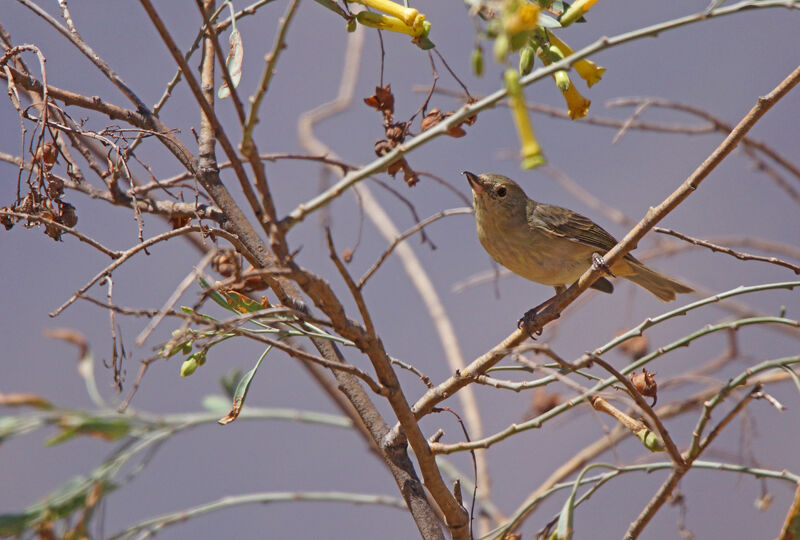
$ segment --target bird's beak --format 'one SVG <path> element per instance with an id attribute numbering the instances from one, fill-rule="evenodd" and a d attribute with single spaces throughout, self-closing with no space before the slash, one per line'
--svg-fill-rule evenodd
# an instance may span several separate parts
<path id="1" fill-rule="evenodd" d="M 466 176 L 470 186 L 474 193 L 481 194 L 486 190 L 478 175 L 475 174 L 468 171 L 463 171 L 463 174 Z"/>

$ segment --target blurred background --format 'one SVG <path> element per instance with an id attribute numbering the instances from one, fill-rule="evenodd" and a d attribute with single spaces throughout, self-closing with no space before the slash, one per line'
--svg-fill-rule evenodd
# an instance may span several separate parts
<path id="1" fill-rule="evenodd" d="M 520 170 L 517 137 L 506 107 L 484 110 L 462 139 L 440 138 L 407 156 L 412 168 L 442 177 L 464 195 L 470 194 L 461 171 L 501 173 L 516 179 L 533 199 L 569 207 L 590 217 L 620 238 L 629 230 L 565 188 L 563 177 L 635 222 L 678 187 L 724 138 L 718 133 L 691 135 L 629 130 L 614 144 L 618 128 L 531 114 L 549 169 Z M 109 535 L 140 520 L 231 495 L 259 491 L 337 491 L 399 495 L 387 470 L 352 430 L 288 422 L 239 420 L 228 426 L 207 425 L 181 433 L 158 449 L 141 475 L 106 500 L 102 529 Z M 657 97 L 699 108 L 732 125 L 799 64 L 798 12 L 787 9 L 761 9 L 697 23 L 602 52 L 591 58 L 607 69 L 602 82 L 580 92 L 593 101 L 588 117 L 626 120 L 635 108 L 606 106 L 619 97 Z M 62 407 L 85 408 L 92 406 L 76 369 L 76 349 L 42 336 L 47 328 L 68 327 L 84 333 L 93 352 L 100 391 L 110 400 L 118 400 L 106 362 L 112 357 L 108 312 L 80 301 L 52 320 L 47 316 L 108 263 L 107 258 L 68 235 L 60 242 L 19 225 L 1 234 L 0 391 L 40 393 Z M 477 275 L 492 271 L 492 262 L 478 243 L 472 215 L 455 215 L 426 228 L 435 250 L 414 236 L 408 242 L 425 267 L 451 319 L 465 360 L 469 362 L 509 335 L 522 312 L 549 297 L 552 290 L 514 276 L 458 287 Z M 313 1 L 301 2 L 254 132 L 262 153 L 305 153 L 297 135 L 298 115 L 336 97 L 348 37 L 342 20 Z M 799 246 L 799 202 L 737 150 L 662 225 L 699 238 L 755 237 Z M 159 532 L 159 538 L 410 538 L 419 535 L 407 512 L 380 506 L 297 502 L 233 508 L 199 517 Z M 157 101 L 177 68 L 140 6 L 130 2 L 83 0 L 69 4 L 80 35 L 150 105 Z M 509 514 L 557 467 L 614 424 L 583 405 L 550 423 L 497 444 L 488 451 L 494 502 Z M 777 535 L 794 491 L 788 482 L 766 481 L 775 503 L 763 512 L 753 508 L 765 485 L 749 476 L 697 470 L 689 473 L 679 487 L 688 509 L 684 524 L 699 538 L 769 538 Z M 57 432 L 53 427 L 4 442 L 0 454 L 0 513 L 19 512 L 76 474 L 85 474 L 113 451 L 115 444 L 82 437 L 51 448 L 43 443 Z M 441 344 L 423 302 L 393 254 L 363 289 L 376 326 L 389 354 L 420 369 L 436 383 L 450 375 Z M 781 414 L 762 400 L 753 404 L 717 441 L 706 458 L 800 471 L 797 388 L 786 382 L 772 392 L 789 409 Z M 609 341 L 618 332 L 671 308 L 627 282 L 617 282 L 614 296 L 589 293 L 540 337 L 568 361 Z M 345 300 L 349 296 L 329 257 L 322 226 L 329 223 L 340 252 L 359 243 L 349 267 L 353 276 L 362 276 L 389 244 L 363 215 L 351 193 L 292 229 L 288 239 L 301 265 L 326 277 Z M 179 378 L 179 357 L 152 364 L 131 406 L 156 414 L 200 410 L 204 396 L 222 393 L 217 379 L 234 368 L 249 370 L 262 349 L 239 338 L 215 348 L 206 365 L 189 378 Z M 63 36 L 19 3 L 5 2 L 0 20 L 16 44 L 35 43 L 47 58 L 47 83 L 129 107 L 124 98 Z M 379 85 L 381 52 L 376 31 L 366 32 L 352 107 L 314 127 L 316 136 L 345 162 L 364 165 L 374 159 L 373 143 L 383 137 L 380 114 L 362 103 Z M 177 239 L 140 254 L 114 272 L 114 300 L 121 306 L 158 309 L 201 257 L 187 242 Z M 433 24 L 430 38 L 473 96 L 489 94 L 502 86 L 502 68 L 491 59 L 491 43 L 484 42 L 486 73 L 478 79 L 469 67 L 476 29 L 461 2 L 430 2 L 417 6 Z M 714 293 L 745 285 L 792 280 L 791 270 L 759 262 L 744 262 L 703 249 L 689 249 L 648 263 L 663 272 Z M 663 472 L 615 478 L 577 511 L 575 527 L 577 538 L 619 538 L 667 475 Z M 706 2 L 599 2 L 586 19 L 559 34 L 576 50 L 598 39 L 704 10 Z M 269 356 L 252 385 L 248 405 L 339 413 L 295 361 L 277 352 Z M 384 84 L 392 84 L 396 119 L 405 120 L 421 106 L 432 80 L 429 57 L 402 35 L 384 33 Z M 115 250 L 136 244 L 137 224 L 132 212 L 71 192 L 64 198 L 78 209 L 78 230 Z M 337 179 L 315 162 L 279 161 L 265 165 L 281 217 Z M 272 2 L 237 23 L 246 47 L 240 95 L 253 95 L 286 3 Z M 716 376 L 721 381 L 760 361 L 798 353 L 798 333 L 753 326 L 738 331 L 738 357 Z M 800 143 L 800 91 L 794 90 L 761 120 L 749 134 L 792 161 Z M 532 395 L 474 385 L 487 435 L 523 419 L 531 407 Z M 376 176 L 411 202 L 420 218 L 466 204 L 448 188 L 424 175 L 414 188 L 383 174 Z M 720 332 L 664 357 L 652 366 L 662 382 L 727 351 L 728 336 Z M 127 393 L 143 359 L 168 338 L 176 323 L 164 321 L 142 349 L 132 342 L 148 321 L 120 317 Z M 191 129 L 199 130 L 198 106 L 182 82 L 159 117 L 191 148 L 196 148 Z M 179 45 L 186 51 L 203 23 L 193 1 L 158 2 L 157 9 Z M 716 304 L 647 332 L 653 349 L 732 314 Z M 799 317 L 798 292 L 771 291 L 737 298 L 753 311 Z M 150 140 L 135 152 L 158 179 L 184 172 L 162 146 Z M 19 118 L 8 100 L 0 100 L 0 152 L 20 155 Z M 369 179 L 366 183 L 401 231 L 415 224 L 406 204 Z M 667 507 L 646 530 L 645 538 L 679 538 L 679 507 Z M 562 96 L 548 78 L 525 89 L 527 101 L 565 110 Z M 638 120 L 659 124 L 704 125 L 700 119 L 672 110 L 649 108 Z M 541 506 L 522 529 L 528 539 L 558 511 L 567 495 L 560 493 Z M 431 415 L 421 422 L 427 436 L 444 427 L 444 443 L 462 440 L 461 430 L 451 416 Z M 0 161 L 0 205 L 14 202 L 17 166 Z M 597 460 L 628 463 L 643 456 L 639 442 L 627 440 Z M 689 443 L 697 412 L 667 423 L 679 446 Z M 217 111 L 235 142 L 237 121 L 230 102 L 220 102 Z M 417 377 L 399 373 L 411 402 L 426 390 Z M 461 91 L 437 57 L 438 88 Z M 169 229 L 160 218 L 144 215 L 145 238 Z M 430 103 L 444 111 L 457 109 L 463 101 L 436 93 Z M 662 236 L 650 232 L 636 254 L 651 253 Z M 458 453 L 450 459 L 469 475 L 470 457 Z M 345 348 L 349 361 L 371 370 L 365 358 Z M 111 122 L 94 115 L 85 126 L 99 130 Z M 192 287 L 179 303 L 193 305 L 200 288 Z M 607 358 L 620 368 L 630 359 L 615 351 Z M 228 168 L 221 177 L 238 194 L 235 178 Z M 89 293 L 104 302 L 106 288 L 94 286 Z M 58 6 L 51 1 L 42 6 L 58 18 Z M 29 67 L 39 76 L 33 55 L 26 56 Z M 85 113 L 68 107 L 77 122 Z M 460 411 L 457 398 L 444 403 Z M 787 175 L 796 195 L 800 184 Z"/>

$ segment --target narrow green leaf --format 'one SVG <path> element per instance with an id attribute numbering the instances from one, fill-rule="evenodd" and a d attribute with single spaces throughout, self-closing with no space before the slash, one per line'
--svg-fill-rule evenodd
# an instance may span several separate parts
<path id="1" fill-rule="evenodd" d="M 86 435 L 100 438 L 110 441 L 115 441 L 127 435 L 130 431 L 132 427 L 127 420 L 122 418 L 108 419 L 80 416 L 73 416 L 65 419 L 61 424 L 62 432 L 46 442 L 47 447 L 62 443 L 75 437 L 82 435 Z"/>
<path id="2" fill-rule="evenodd" d="M 332 0 L 314 0 L 319 4 L 326 8 L 343 17 L 347 19 L 348 15 L 344 12 L 338 4 Z"/>
<path id="3" fill-rule="evenodd" d="M 198 282 L 202 289 L 208 291 L 208 296 L 216 303 L 222 307 L 230 311 L 234 311 L 227 301 L 225 297 L 220 293 L 217 290 L 213 289 L 211 284 L 202 276 L 198 276 Z"/>
<path id="4" fill-rule="evenodd" d="M 214 413 L 224 413 L 229 409 L 230 403 L 230 398 L 215 394 L 213 395 L 208 395 L 203 398 L 202 403 L 203 408 L 208 411 Z"/>
<path id="5" fill-rule="evenodd" d="M 251 382 L 256 372 L 260 366 L 263 360 L 273 346 L 269 346 L 260 357 L 254 367 L 243 375 L 238 384 L 234 393 L 232 407 L 227 415 L 217 421 L 222 425 L 226 425 L 234 421 L 239 415 L 243 407 L 249 388 Z"/>

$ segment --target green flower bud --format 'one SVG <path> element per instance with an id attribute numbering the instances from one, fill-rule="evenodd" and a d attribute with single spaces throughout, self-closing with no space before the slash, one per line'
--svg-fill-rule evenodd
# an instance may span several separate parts
<path id="1" fill-rule="evenodd" d="M 357 27 L 357 23 L 356 19 L 349 19 L 346 24 L 346 29 L 348 33 L 351 33 L 356 31 Z"/>
<path id="2" fill-rule="evenodd" d="M 510 50 L 510 45 L 509 41 L 508 36 L 504 34 L 500 34 L 494 41 L 494 55 L 496 60 L 500 63 L 504 62 L 506 57 Z"/>
<path id="3" fill-rule="evenodd" d="M 482 77 L 484 70 L 484 63 L 483 52 L 481 48 L 478 47 L 473 50 L 471 60 L 472 67 L 473 71 L 477 77 Z"/>
<path id="4" fill-rule="evenodd" d="M 532 47 L 529 45 L 523 48 L 520 53 L 519 68 L 520 74 L 524 76 L 528 74 L 532 71 L 534 65 L 535 53 Z"/>
<path id="5" fill-rule="evenodd" d="M 198 366 L 198 364 L 193 357 L 188 357 L 182 364 L 180 370 L 180 376 L 185 377 L 189 376 L 194 373 Z"/>
<path id="6" fill-rule="evenodd" d="M 567 92 L 571 86 L 571 82 L 568 75 L 566 71 L 562 70 L 558 70 L 553 74 L 557 87 L 563 92 Z"/>
<path id="7" fill-rule="evenodd" d="M 206 350 L 202 350 L 190 355 L 181 365 L 180 372 L 181 377 L 186 377 L 192 374 L 199 367 L 205 364 L 206 360 Z"/>
<path id="8" fill-rule="evenodd" d="M 528 43 L 530 35 L 530 32 L 525 31 L 514 34 L 511 35 L 509 41 L 511 50 L 515 51 L 520 49 Z"/>
<path id="9" fill-rule="evenodd" d="M 652 452 L 664 451 L 665 448 L 662 442 L 654 432 L 645 428 L 635 432 L 635 433 L 646 448 Z"/>

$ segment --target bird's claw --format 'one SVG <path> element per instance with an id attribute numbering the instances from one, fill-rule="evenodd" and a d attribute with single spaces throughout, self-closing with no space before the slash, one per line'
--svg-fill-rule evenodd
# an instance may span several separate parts
<path id="1" fill-rule="evenodd" d="M 592 264 L 594 268 L 602 269 L 604 273 L 611 277 L 617 277 L 613 273 L 610 268 L 605 262 L 602 256 L 598 253 L 592 253 Z"/>
<path id="2" fill-rule="evenodd" d="M 542 328 L 537 319 L 538 312 L 535 308 L 527 311 L 525 313 L 517 322 L 517 329 L 524 329 L 531 339 L 536 340 L 535 335 L 542 335 Z"/>

